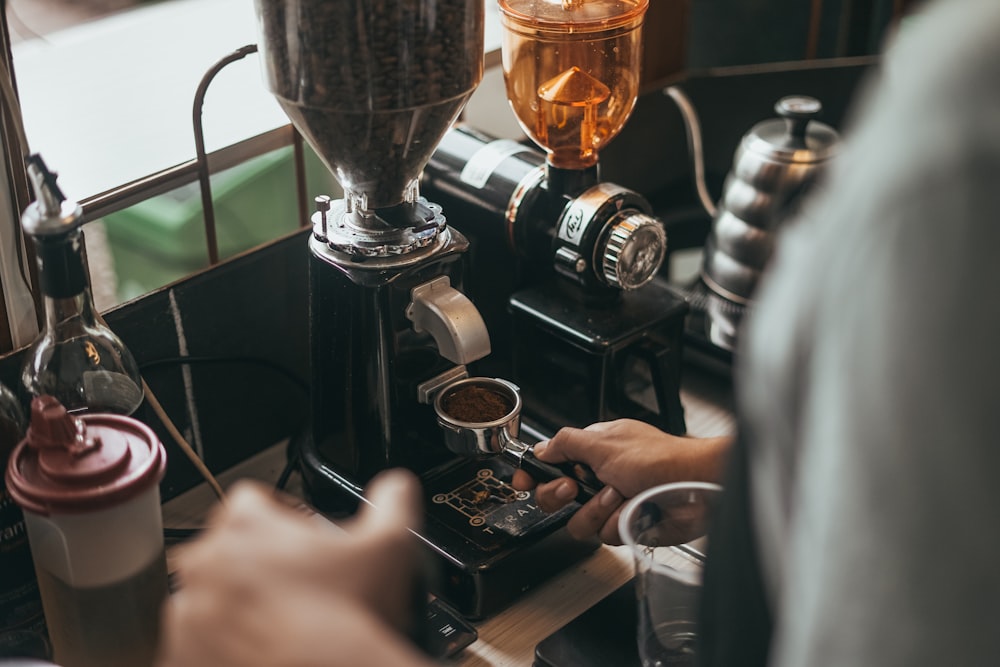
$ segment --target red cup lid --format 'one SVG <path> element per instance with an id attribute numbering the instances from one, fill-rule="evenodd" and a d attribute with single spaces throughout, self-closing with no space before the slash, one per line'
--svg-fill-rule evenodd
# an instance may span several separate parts
<path id="1" fill-rule="evenodd" d="M 162 479 L 166 465 L 165 449 L 151 428 L 136 419 L 120 415 L 93 413 L 76 416 L 70 415 L 55 397 L 44 396 L 33 399 L 30 425 L 25 438 L 14 450 L 8 463 L 6 478 L 9 493 L 22 508 L 40 515 L 86 513 L 115 506 L 134 497 Z"/>

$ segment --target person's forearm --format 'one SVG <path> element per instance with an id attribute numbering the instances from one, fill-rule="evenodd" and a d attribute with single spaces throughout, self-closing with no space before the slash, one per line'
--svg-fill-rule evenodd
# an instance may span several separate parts
<path id="1" fill-rule="evenodd" d="M 727 456 L 733 441 L 733 435 L 704 438 L 690 438 L 690 447 L 686 448 L 671 460 L 665 463 L 666 468 L 661 472 L 668 481 L 700 481 L 720 483 L 723 477 Z"/>

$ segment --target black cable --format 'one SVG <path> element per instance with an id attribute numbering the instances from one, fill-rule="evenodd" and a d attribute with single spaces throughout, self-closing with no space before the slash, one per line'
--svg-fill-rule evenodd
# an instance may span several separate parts
<path id="1" fill-rule="evenodd" d="M 275 489 L 278 491 L 284 491 L 286 485 L 291 475 L 295 470 L 297 466 L 297 460 L 293 459 L 289 459 L 289 460 L 275 484 Z"/>
<path id="2" fill-rule="evenodd" d="M 287 462 L 275 484 L 275 489 L 278 491 L 284 491 L 289 479 L 298 467 L 299 458 L 296 451 L 293 450 L 291 441 L 289 444 L 289 451 L 290 453 Z"/>
<path id="3" fill-rule="evenodd" d="M 144 363 L 140 367 L 141 371 L 152 368 L 166 366 L 198 364 L 227 363 L 259 365 L 278 372 L 301 390 L 304 395 L 309 396 L 309 384 L 289 369 L 262 357 L 240 356 L 227 357 L 217 356 L 186 356 L 163 358 Z M 300 430 L 290 439 L 288 447 L 288 460 L 275 484 L 275 488 L 278 492 L 284 490 L 291 476 L 298 466 L 299 460 L 300 441 L 305 435 L 304 430 Z M 191 537 L 194 533 L 184 533 L 185 529 L 171 529 L 177 532 L 173 539 L 181 540 Z"/>
<path id="4" fill-rule="evenodd" d="M 261 357 L 241 356 L 226 357 L 218 356 L 186 356 L 182 357 L 170 357 L 154 360 L 140 365 L 140 372 L 152 368 L 166 366 L 201 364 L 247 364 L 263 366 L 277 372 L 299 388 L 305 396 L 309 395 L 309 385 L 295 373 L 277 363 Z M 275 491 L 283 491 L 299 463 L 300 440 L 306 435 L 303 429 L 290 438 L 288 449 L 288 459 L 275 484 Z M 169 540 L 182 541 L 195 535 L 199 529 L 164 529 L 165 538 Z"/>
<path id="5" fill-rule="evenodd" d="M 265 358 L 248 356 L 235 356 L 231 357 L 215 356 L 186 356 L 182 357 L 171 357 L 154 360 L 140 365 L 140 370 L 164 366 L 200 364 L 245 364 L 256 365 L 268 368 L 280 374 L 298 387 L 305 395 L 309 395 L 309 384 L 296 374 L 283 366 Z"/>
<path id="6" fill-rule="evenodd" d="M 288 455 L 288 459 L 275 485 L 276 491 L 284 491 L 290 477 L 300 465 L 300 454 L 303 440 L 308 436 L 308 430 L 304 427 L 294 434 L 289 441 L 287 451 Z"/>

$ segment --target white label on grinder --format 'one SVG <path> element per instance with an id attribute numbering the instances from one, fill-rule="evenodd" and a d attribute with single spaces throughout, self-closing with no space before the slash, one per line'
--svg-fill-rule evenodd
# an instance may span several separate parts
<path id="1" fill-rule="evenodd" d="M 478 189 L 482 189 L 498 165 L 508 157 L 522 151 L 526 150 L 525 146 L 515 141 L 506 139 L 502 139 L 493 141 L 479 149 L 465 165 L 460 176 L 461 182 Z"/>

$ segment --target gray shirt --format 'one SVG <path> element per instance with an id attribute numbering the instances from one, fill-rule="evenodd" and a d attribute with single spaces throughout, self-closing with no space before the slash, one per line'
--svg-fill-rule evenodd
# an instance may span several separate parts
<path id="1" fill-rule="evenodd" d="M 1000 240 L 1000 0 L 944 0 L 906 21 L 844 133 L 845 150 L 834 160 L 824 188 L 814 194 L 799 221 L 784 230 L 746 333 L 737 385 L 751 450 L 751 487 L 767 592 L 777 615 L 771 663 L 782 667 L 1000 664 L 1000 358 Z"/>

